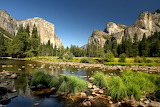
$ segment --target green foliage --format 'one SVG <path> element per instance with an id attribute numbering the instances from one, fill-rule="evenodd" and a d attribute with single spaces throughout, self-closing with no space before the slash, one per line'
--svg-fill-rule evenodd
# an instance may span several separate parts
<path id="1" fill-rule="evenodd" d="M 1 31 L 3 35 L 4 34 L 10 38 L 13 39 L 14 37 L 15 36 L 9 33 L 9 32 L 5 30 L 1 27 L 0 28 L 0 33 Z"/>
<path id="2" fill-rule="evenodd" d="M 120 57 L 119 62 L 126 62 L 126 57 L 127 57 L 125 53 L 122 53 L 119 57 L 119 59 Z"/>
<path id="3" fill-rule="evenodd" d="M 142 63 L 143 61 L 143 60 L 140 56 L 136 56 L 134 60 L 135 63 Z"/>
<path id="4" fill-rule="evenodd" d="M 103 75 L 105 74 L 101 72 L 97 72 L 93 74 L 93 76 L 94 80 L 92 81 L 93 83 L 94 84 L 98 86 L 104 88 L 102 87 L 107 87 L 107 83 L 108 81 L 107 80 L 109 79 L 108 75 Z"/>
<path id="5" fill-rule="evenodd" d="M 80 63 L 95 63 L 96 61 L 94 59 L 90 58 L 84 58 L 82 59 L 81 59 Z"/>
<path id="6" fill-rule="evenodd" d="M 158 9 L 154 12 L 160 13 L 160 9 Z"/>
<path id="7" fill-rule="evenodd" d="M 109 52 L 108 50 L 105 57 L 107 61 L 108 62 L 113 62 L 114 61 L 114 57 L 113 53 L 109 50 Z"/>
<path id="8" fill-rule="evenodd" d="M 54 76 L 52 76 L 48 74 L 47 74 L 43 71 L 38 71 L 40 72 L 36 72 L 33 76 L 32 80 L 31 81 L 31 86 L 36 86 L 40 84 L 42 84 L 49 88 L 55 87 L 57 91 L 69 93 L 73 93 L 75 94 L 79 92 L 82 92 L 87 91 L 87 83 L 86 81 L 79 78 L 75 76 L 71 75 L 63 75 L 58 78 Z"/>
<path id="9" fill-rule="evenodd" d="M 118 99 L 116 100 L 121 99 L 122 99 L 126 97 L 127 97 L 127 88 L 123 82 L 123 80 L 118 76 L 116 76 L 111 79 L 110 80 L 108 85 L 109 95 L 112 96 L 113 99 Z"/>
<path id="10" fill-rule="evenodd" d="M 74 56 L 73 55 L 71 52 L 68 51 L 66 52 L 62 55 L 60 55 L 58 59 L 61 59 L 65 61 L 72 60 Z"/>
<path id="11" fill-rule="evenodd" d="M 156 75 L 149 74 L 141 72 L 138 72 L 136 73 L 132 71 L 128 70 L 129 71 L 125 71 L 119 76 L 114 76 L 110 78 L 109 78 L 106 76 L 101 72 L 100 72 L 93 74 L 94 79 L 93 82 L 93 83 L 100 87 L 106 87 L 108 89 L 107 92 L 112 98 L 117 100 L 126 98 L 127 97 L 131 97 L 132 95 L 138 100 L 144 95 L 146 95 L 154 92 L 157 97 L 160 89 L 160 85 L 159 80 L 160 82 L 160 76 Z"/>
<path id="12" fill-rule="evenodd" d="M 155 84 L 147 77 L 146 77 L 144 73 L 135 73 L 132 71 L 128 71 L 130 70 L 126 71 L 121 74 L 121 78 L 123 79 L 124 83 L 126 86 L 128 90 L 128 92 L 127 92 L 129 96 L 134 95 L 134 96 L 137 100 L 141 98 L 143 94 L 145 94 L 149 93 L 154 92 L 155 88 Z"/>
<path id="13" fill-rule="evenodd" d="M 78 77 L 71 75 L 64 75 L 60 77 L 60 79 L 58 91 L 63 92 L 72 93 L 77 94 L 75 93 L 87 91 L 87 82 L 84 80 L 78 78 Z"/>
<path id="14" fill-rule="evenodd" d="M 56 83 L 57 85 L 57 81 L 56 77 L 52 77 L 51 75 L 47 74 L 43 71 L 38 71 L 40 72 L 36 72 L 33 77 L 31 81 L 31 86 L 36 86 L 40 84 L 42 84 L 46 86 L 46 87 L 50 87 L 55 85 Z"/>

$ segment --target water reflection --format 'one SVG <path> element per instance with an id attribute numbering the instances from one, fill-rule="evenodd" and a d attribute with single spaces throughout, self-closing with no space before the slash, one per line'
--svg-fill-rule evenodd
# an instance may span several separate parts
<path id="1" fill-rule="evenodd" d="M 66 105 L 66 101 L 65 103 L 62 99 L 52 98 L 48 96 L 38 96 L 33 93 L 30 89 L 29 84 L 32 74 L 40 70 L 43 70 L 52 75 L 58 76 L 61 74 L 69 74 L 74 75 L 86 80 L 88 79 L 87 77 L 92 75 L 93 73 L 93 72 L 101 70 L 98 68 L 88 68 L 90 69 L 82 68 L 80 69 L 74 66 L 60 66 L 52 64 L 46 64 L 30 61 L 12 60 L 0 59 L 0 71 L 7 71 L 16 72 L 20 74 L 17 78 L 18 79 L 11 79 L 7 80 L 4 78 L 2 79 L 1 77 L 0 81 L 6 81 L 9 83 L 8 88 L 9 88 L 17 90 L 16 95 L 18 95 L 18 97 L 12 100 L 7 106 L 8 107 L 14 107 L 12 106 L 19 107 L 29 107 L 38 102 L 40 103 L 39 107 L 49 107 L 54 106 L 58 107 Z M 106 71 L 104 72 L 111 73 L 114 71 Z M 9 96 L 11 96 L 15 94 L 15 93 L 13 94 L 9 94 Z"/>

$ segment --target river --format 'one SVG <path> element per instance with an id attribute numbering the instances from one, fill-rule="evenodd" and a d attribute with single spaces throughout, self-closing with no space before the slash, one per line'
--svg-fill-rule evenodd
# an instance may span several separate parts
<path id="1" fill-rule="evenodd" d="M 9 82 L 9 85 L 6 87 L 9 88 L 14 89 L 18 91 L 15 93 L 9 94 L 9 97 L 11 97 L 15 95 L 17 95 L 17 97 L 13 99 L 12 100 L 8 105 L 7 103 L 7 107 L 30 107 L 34 105 L 32 104 L 38 103 L 40 104 L 39 107 L 54 107 L 52 106 L 58 107 L 62 107 L 68 105 L 69 102 L 63 99 L 59 98 L 55 98 L 51 96 L 47 95 L 39 96 L 41 95 L 35 95 L 30 89 L 29 85 L 29 81 L 32 75 L 36 72 L 42 70 L 52 75 L 59 76 L 59 74 L 69 74 L 77 76 L 80 78 L 87 80 L 89 76 L 90 76 L 94 73 L 93 72 L 99 71 L 99 68 L 78 68 L 74 66 L 67 66 L 63 65 L 63 66 L 51 64 L 46 64 L 38 62 L 25 60 L 20 60 L 4 59 L 0 59 L 0 71 L 2 71 L 6 72 L 6 71 L 19 73 L 20 74 L 17 79 L 11 79 L 5 80 L 5 78 L 4 77 L 0 77 L 0 80 L 2 84 L 4 80 Z M 102 72 L 108 73 L 112 75 L 114 75 L 114 73 L 118 73 L 119 72 L 108 71 L 104 71 Z M 2 85 L 1 86 L 2 88 Z"/>

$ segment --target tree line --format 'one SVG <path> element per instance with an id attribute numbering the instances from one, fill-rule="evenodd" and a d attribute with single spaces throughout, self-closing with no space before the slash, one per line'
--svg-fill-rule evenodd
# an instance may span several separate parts
<path id="1" fill-rule="evenodd" d="M 145 32 L 141 41 L 139 41 L 138 36 L 137 34 L 134 34 L 134 38 L 132 40 L 129 34 L 127 37 L 122 37 L 122 43 L 118 45 L 116 39 L 112 38 L 111 39 L 106 41 L 104 47 L 94 44 L 87 45 L 84 47 L 79 47 L 75 45 L 72 45 L 69 47 L 64 48 L 63 46 L 58 48 L 56 45 L 53 47 L 49 40 L 46 44 L 44 44 L 40 42 L 40 38 L 38 35 L 37 29 L 34 25 L 32 32 L 30 32 L 29 27 L 28 25 L 26 28 L 21 27 L 18 32 L 16 36 L 11 40 L 7 39 L 0 33 L 0 56 L 9 56 L 17 58 L 21 58 L 39 56 L 57 56 L 61 58 L 64 56 L 68 58 L 68 56 L 83 57 L 101 57 L 99 58 L 113 57 L 111 56 L 118 57 L 124 53 L 129 57 L 143 56 L 144 57 L 159 57 L 160 55 L 160 32 L 156 32 L 152 35 L 147 38 L 146 37 Z"/>

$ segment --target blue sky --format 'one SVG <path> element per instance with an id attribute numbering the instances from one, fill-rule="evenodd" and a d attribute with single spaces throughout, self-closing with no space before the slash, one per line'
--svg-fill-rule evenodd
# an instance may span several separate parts
<path id="1" fill-rule="evenodd" d="M 88 42 L 88 37 L 93 33 L 91 32 L 95 29 L 104 30 L 106 23 L 111 21 L 117 23 L 119 23 L 127 25 L 132 25 L 138 17 L 141 12 L 146 11 L 154 12 L 156 9 L 160 8 L 160 0 L 1 0 L 0 3 L 0 9 L 4 9 L 5 10 L 12 16 L 16 19 L 18 20 L 22 20 L 35 17 L 40 17 L 54 24 L 55 26 L 55 31 L 56 33 L 60 38 L 63 42 L 64 46 L 70 46 L 71 44 L 75 45 L 82 46 Z"/>

